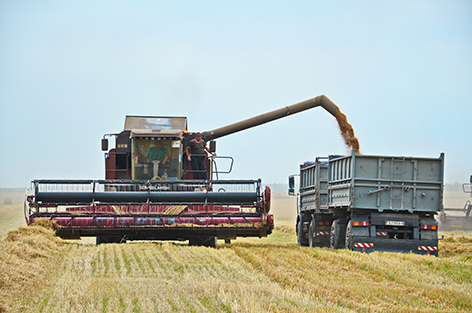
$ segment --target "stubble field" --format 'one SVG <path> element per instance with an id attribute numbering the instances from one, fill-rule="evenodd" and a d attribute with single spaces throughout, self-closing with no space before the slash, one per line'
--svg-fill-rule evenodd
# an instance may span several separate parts
<path id="1" fill-rule="evenodd" d="M 294 226 L 277 226 L 275 232 L 267 238 L 239 239 L 227 246 L 220 240 L 217 248 L 193 247 L 178 242 L 138 242 L 123 244 L 110 244 L 97 246 L 79 241 L 63 241 L 54 236 L 52 231 L 38 226 L 17 228 L 9 232 L 0 243 L 0 312 L 236 312 L 459 312 L 472 311 L 472 232 L 442 233 L 446 238 L 440 242 L 440 257 L 385 253 L 362 254 L 348 251 L 319 248 L 297 247 Z M 293 225 L 289 214 L 283 215 L 285 204 L 278 208 L 275 196 L 274 209 L 277 225 Z"/>

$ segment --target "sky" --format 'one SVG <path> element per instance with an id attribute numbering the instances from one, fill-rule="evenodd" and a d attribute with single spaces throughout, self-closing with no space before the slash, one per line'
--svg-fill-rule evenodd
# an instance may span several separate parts
<path id="1" fill-rule="evenodd" d="M 104 162 L 100 141 L 104 134 L 122 132 L 126 115 L 187 116 L 190 131 L 207 131 L 325 94 L 338 106 L 352 125 L 364 154 L 437 158 L 445 152 L 445 183 L 468 182 L 472 171 L 472 147 L 470 133 L 472 122 L 472 0 L 433 1 L 219 1 L 32 1 L 0 0 L 0 187 L 26 187 L 33 179 L 104 179 Z M 320 107 L 216 140 L 217 154 L 235 158 L 233 173 L 219 177 L 226 179 L 262 179 L 264 184 L 286 183 L 288 175 L 298 173 L 300 164 L 320 156 L 349 153 L 339 133 L 335 119 Z"/>

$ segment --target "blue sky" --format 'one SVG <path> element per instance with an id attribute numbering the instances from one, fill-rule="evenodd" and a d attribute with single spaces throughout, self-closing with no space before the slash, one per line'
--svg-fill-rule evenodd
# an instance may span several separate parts
<path id="1" fill-rule="evenodd" d="M 224 1 L 24 1 L 0 0 L 0 187 L 25 187 L 31 180 L 44 178 L 99 179 L 104 178 L 104 158 L 99 146 L 103 134 L 121 132 L 125 115 L 188 116 L 190 131 L 209 130 L 324 94 L 339 106 L 353 126 L 364 154 L 438 157 L 442 151 L 446 154 L 445 175 L 446 183 L 467 182 L 472 172 L 472 147 L 470 133 L 472 117 L 472 1 Z M 267 184 L 286 182 L 287 176 L 298 171 L 299 164 L 319 156 L 348 153 L 339 134 L 334 118 L 321 107 L 217 140 L 218 154 L 235 157 L 233 173 L 223 178 L 260 178 Z"/>

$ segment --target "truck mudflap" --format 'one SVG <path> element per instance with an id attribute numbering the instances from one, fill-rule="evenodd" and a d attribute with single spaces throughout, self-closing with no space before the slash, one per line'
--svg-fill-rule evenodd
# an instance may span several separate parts
<path id="1" fill-rule="evenodd" d="M 398 239 L 383 238 L 363 237 L 355 237 L 352 250 L 365 253 L 370 253 L 376 251 L 383 252 L 406 253 L 413 253 L 417 254 L 438 256 L 438 240 L 420 240 Z"/>

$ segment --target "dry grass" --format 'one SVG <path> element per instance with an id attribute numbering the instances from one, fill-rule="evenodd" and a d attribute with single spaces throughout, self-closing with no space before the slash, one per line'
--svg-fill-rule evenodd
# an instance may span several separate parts
<path id="1" fill-rule="evenodd" d="M 441 232 L 442 235 L 444 235 L 444 239 L 440 241 L 439 246 L 439 253 L 440 257 L 444 257 L 453 258 L 464 261 L 468 261 L 472 260 L 472 232 L 459 231 L 454 233 L 452 232 Z"/>
<path id="2" fill-rule="evenodd" d="M 34 312 L 289 312 L 461 312 L 472 310 L 472 262 L 469 249 L 472 242 L 472 233 L 446 233 L 441 245 L 440 258 L 407 254 L 373 253 L 368 255 L 341 250 L 334 251 L 324 248 L 297 247 L 294 227 L 278 227 L 269 238 L 237 240 L 231 245 L 219 244 L 217 249 L 158 242 L 144 243 L 93 245 L 66 244 L 54 237 L 52 231 L 35 226 L 8 233 L 7 239 L 0 243 L 1 297 L 4 301 L 0 310 Z M 464 245 L 459 252 L 456 245 Z"/>
<path id="3" fill-rule="evenodd" d="M 54 231 L 40 226 L 33 226 L 29 227 L 20 227 L 18 230 L 10 231 L 4 241 L 0 242 L 0 312 L 7 311 L 17 311 L 28 305 L 24 302 L 25 296 L 29 295 L 36 290 L 47 286 L 50 278 L 49 274 L 57 263 L 61 258 L 60 253 L 63 246 L 63 241 L 55 236 Z"/>

